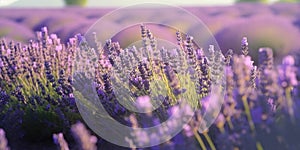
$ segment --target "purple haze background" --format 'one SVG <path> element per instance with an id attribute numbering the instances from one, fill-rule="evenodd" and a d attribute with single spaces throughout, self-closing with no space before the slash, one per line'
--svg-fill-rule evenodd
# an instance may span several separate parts
<path id="1" fill-rule="evenodd" d="M 299 51 L 300 43 L 296 41 L 300 38 L 300 4 L 287 4 L 283 3 L 281 4 L 266 5 L 262 4 L 238 4 L 230 6 L 204 7 L 189 7 L 185 8 L 205 23 L 217 40 L 223 53 L 231 48 L 238 53 L 240 46 L 240 40 L 243 36 L 247 36 L 249 41 L 250 54 L 256 61 L 258 47 L 269 47 L 273 48 L 275 57 L 279 60 L 282 56 L 287 54 L 291 51 Z M 68 7 L 70 8 L 50 9 L 17 9 L 9 8 L 0 10 L 0 37 L 3 37 L 25 43 L 32 38 L 34 38 L 34 32 L 39 30 L 42 26 L 47 26 L 51 33 L 57 34 L 64 42 L 69 38 L 79 33 L 84 34 L 100 17 L 115 9 L 105 9 Z M 107 22 L 107 26 L 102 28 L 108 28 L 109 33 L 109 26 L 121 26 L 116 19 L 111 22 Z M 128 17 L 134 17 L 135 14 L 125 14 L 119 18 L 124 20 Z M 138 32 L 136 35 L 130 35 L 134 38 L 139 38 Z M 180 23 L 180 16 L 176 16 L 178 19 Z M 142 17 L 151 17 L 149 16 L 141 16 Z M 168 14 L 172 18 L 172 14 Z M 130 39 L 125 40 L 130 42 Z M 17 32 L 10 32 L 12 31 L 19 31 Z M 192 28 L 188 30 L 194 30 Z"/>

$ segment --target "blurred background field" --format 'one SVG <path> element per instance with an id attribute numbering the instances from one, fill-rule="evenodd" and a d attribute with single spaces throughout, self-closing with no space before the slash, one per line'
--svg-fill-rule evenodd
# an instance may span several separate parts
<path id="1" fill-rule="evenodd" d="M 233 5 L 230 1 L 220 3 L 213 1 L 209 3 L 204 1 L 201 5 L 193 5 L 187 2 L 183 8 L 199 18 L 210 30 L 215 37 L 223 53 L 229 49 L 239 51 L 240 40 L 243 36 L 247 36 L 250 43 L 250 55 L 256 59 L 258 48 L 263 47 L 271 47 L 274 51 L 274 55 L 277 60 L 290 52 L 299 50 L 300 44 L 299 40 L 300 38 L 300 4 L 296 3 L 237 3 Z M 45 26 L 49 28 L 50 32 L 58 35 L 63 42 L 79 33 L 83 34 L 99 19 L 104 15 L 123 5 L 113 1 L 110 3 L 101 3 L 100 0 L 97 6 L 95 1 L 90 1 L 85 4 L 72 5 L 69 7 L 64 7 L 63 1 L 54 1 L 51 5 L 46 3 L 40 4 L 33 3 L 34 0 L 25 2 L 21 0 L 16 2 L 12 5 L 0 8 L 0 37 L 25 43 L 34 37 L 36 31 Z M 125 20 L 136 15 L 134 14 L 124 14 L 117 19 L 107 22 L 107 26 L 101 27 L 109 30 L 110 26 L 123 26 L 118 19 Z M 140 37 L 137 33 L 136 35 L 129 35 L 132 37 Z M 128 36 L 126 41 L 133 41 Z M 87 7 L 77 6 L 79 5 L 87 5 Z M 137 17 L 151 17 L 142 15 Z M 176 16 L 180 22 L 180 16 Z M 173 14 L 164 14 L 171 16 Z"/>

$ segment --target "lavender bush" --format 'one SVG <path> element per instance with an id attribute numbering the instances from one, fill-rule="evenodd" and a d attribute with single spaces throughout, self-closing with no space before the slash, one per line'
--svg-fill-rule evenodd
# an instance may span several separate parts
<path id="1" fill-rule="evenodd" d="M 180 72 L 184 71 L 179 64 L 181 59 L 189 60 L 187 65 L 194 71 L 195 76 L 191 79 L 195 85 L 195 89 L 200 99 L 190 102 L 198 107 L 192 120 L 182 128 L 185 129 L 169 141 L 147 149 L 250 149 L 284 149 L 295 150 L 299 149 L 300 123 L 300 88 L 299 84 L 300 74 L 300 55 L 290 55 L 283 58 L 282 64 L 275 66 L 273 58 L 273 51 L 269 48 L 259 48 L 258 53 L 257 66 L 255 66 L 249 51 L 250 41 L 246 38 L 242 38 L 240 50 L 229 50 L 224 54 L 219 50 L 214 50 L 212 45 L 207 55 L 214 56 L 210 58 L 204 54 L 200 47 L 194 45 L 192 37 L 183 35 L 177 31 L 178 48 L 171 52 L 157 47 L 154 36 L 145 26 L 141 26 L 141 35 L 144 42 L 144 48 L 151 47 L 153 51 L 153 56 L 160 55 L 171 62 L 167 63 L 149 60 L 143 61 L 136 61 L 135 57 L 139 57 L 133 49 L 122 49 L 118 43 L 110 40 L 102 47 L 97 40 L 98 48 L 93 57 L 99 57 L 97 62 L 84 67 L 94 67 L 96 90 L 100 101 L 110 115 L 116 120 L 133 128 L 154 126 L 165 120 L 179 107 L 177 97 L 193 89 L 184 89 L 180 87 L 181 80 L 190 80 L 188 77 L 180 77 Z M 117 146 L 101 142 L 80 123 L 74 124 L 82 120 L 75 105 L 73 82 L 79 82 L 72 75 L 74 67 L 80 68 L 84 66 L 74 66 L 74 61 L 79 57 L 85 58 L 84 54 L 79 55 L 76 51 L 83 46 L 88 50 L 93 51 L 84 41 L 82 35 L 77 35 L 65 44 L 61 43 L 59 38 L 54 34 L 49 34 L 47 28 L 42 28 L 42 31 L 37 32 L 37 40 L 32 40 L 26 45 L 0 40 L 0 68 L 1 73 L 0 80 L 0 127 L 6 131 L 8 139 L 29 140 L 36 142 L 52 139 L 59 149 L 67 150 L 74 145 L 72 139 L 78 142 L 78 149 L 92 150 L 104 144 L 106 149 Z M 153 112 L 143 115 L 126 110 L 116 99 L 115 92 L 112 87 L 111 72 L 112 67 L 120 67 L 125 63 L 133 63 L 122 66 L 137 66 L 132 68 L 126 68 L 131 75 L 129 79 L 125 78 L 120 80 L 129 81 L 129 89 L 131 94 L 139 104 L 138 109 L 149 109 L 149 94 L 157 92 L 150 89 L 149 82 L 162 78 L 165 86 L 162 90 L 168 90 L 168 94 L 161 97 L 163 105 Z M 215 82 L 219 72 L 224 69 L 225 73 L 226 83 L 222 85 L 225 90 L 224 104 L 214 124 L 207 130 L 200 134 L 198 130 L 202 123 L 201 112 L 209 110 L 206 99 L 215 96 L 211 92 L 211 85 Z M 159 134 L 146 135 L 143 133 L 133 132 L 131 137 L 126 138 L 132 150 L 144 142 L 155 142 Z M 7 141 L 4 135 L 4 131 L 0 129 L 0 148 L 7 149 Z M 225 68 L 215 65 L 215 60 L 226 67 Z M 133 61 L 126 61 L 125 56 Z M 184 112 L 191 111 L 185 107 Z M 119 146 L 118 149 L 126 149 Z"/>
<path id="2" fill-rule="evenodd" d="M 11 42 L 7 43 L 4 39 L 0 42 L 1 52 L 1 56 L 0 60 L 1 64 L 1 113 L 0 117 L 1 119 L 0 126 L 4 128 L 8 133 L 8 137 L 12 136 L 15 138 L 27 138 L 33 140 L 39 141 L 49 137 L 52 133 L 64 130 L 68 128 L 80 118 L 75 105 L 75 100 L 72 94 L 73 89 L 71 85 L 72 79 L 71 75 L 72 61 L 72 51 L 76 46 L 71 44 L 65 45 L 61 44 L 56 35 L 48 35 L 47 28 L 43 28 L 42 31 L 37 33 L 38 41 L 31 41 L 28 45 L 24 46 Z"/>

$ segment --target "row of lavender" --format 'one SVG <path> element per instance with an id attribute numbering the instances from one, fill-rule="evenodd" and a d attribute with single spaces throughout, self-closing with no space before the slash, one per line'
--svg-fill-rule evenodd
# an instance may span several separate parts
<path id="1" fill-rule="evenodd" d="M 254 66 L 249 53 L 247 39 L 243 38 L 242 43 L 241 54 L 233 54 L 232 50 L 228 51 L 225 56 L 219 51 L 210 50 L 210 54 L 218 56 L 225 66 L 226 88 L 225 102 L 216 121 L 207 132 L 200 135 L 197 131 L 202 118 L 196 114 L 194 118 L 184 130 L 170 141 L 149 149 L 179 149 L 183 148 L 196 149 L 200 147 L 204 149 L 289 149 L 298 149 L 300 146 L 297 142 L 300 132 L 300 112 L 299 88 L 298 81 L 300 77 L 298 57 L 286 56 L 278 67 L 274 67 L 272 50 L 267 48 L 259 49 L 259 66 Z M 0 62 L 1 72 L 0 127 L 5 129 L 9 139 L 28 139 L 38 142 L 45 140 L 54 133 L 62 133 L 53 135 L 55 143 L 59 144 L 61 149 L 68 149 L 68 145 L 63 138 L 63 132 L 67 137 L 72 124 L 81 119 L 75 104 L 72 85 L 73 81 L 72 74 L 76 58 L 81 56 L 76 54 L 79 42 L 83 37 L 79 35 L 70 39 L 66 45 L 62 44 L 57 36 L 53 34 L 49 35 L 46 28 L 42 28 L 42 32 L 37 32 L 37 39 L 24 46 L 12 42 L 8 43 L 3 39 L 0 44 L 1 52 Z M 110 79 L 110 69 L 122 59 L 120 55 L 124 50 L 115 42 L 108 40 L 104 48 L 100 46 L 96 53 L 100 58 L 95 67 L 95 81 L 99 98 L 112 117 L 132 127 L 146 127 L 156 124 L 138 123 L 142 117 L 123 108 L 116 100 Z M 189 64 L 197 71 L 196 86 L 198 94 L 204 99 L 210 96 L 210 85 L 214 82 L 212 68 L 218 66 L 211 66 L 209 58 L 203 55 L 193 43 L 191 36 L 183 37 L 177 32 L 179 54 L 186 59 L 191 59 L 193 63 Z M 169 110 L 176 107 L 176 96 L 185 92 L 179 88 L 177 76 L 181 69 L 176 61 L 168 63 L 154 63 L 157 69 L 161 69 L 170 85 L 168 87 L 172 93 L 163 97 L 164 105 L 147 120 L 158 120 L 156 114 L 160 114 L 159 121 L 167 119 Z M 129 79 L 133 97 L 139 97 L 150 93 L 149 82 L 156 80 L 153 75 L 155 71 L 149 63 L 135 62 L 136 68 L 130 71 L 133 77 Z M 150 47 L 154 51 L 164 53 L 163 50 L 157 50 L 155 39 L 149 30 L 142 26 L 142 37 L 145 42 L 145 48 Z M 79 138 L 83 149 L 96 149 L 95 144 L 97 140 L 85 131 L 77 131 L 78 135 L 84 133 L 84 138 Z M 0 149 L 7 146 L 3 130 L 0 130 Z M 144 141 L 141 136 L 131 140 L 133 147 Z M 166 53 L 166 57 L 172 58 L 171 54 Z M 198 111 L 204 111 L 202 105 Z M 93 145 L 88 148 L 83 145 Z"/>

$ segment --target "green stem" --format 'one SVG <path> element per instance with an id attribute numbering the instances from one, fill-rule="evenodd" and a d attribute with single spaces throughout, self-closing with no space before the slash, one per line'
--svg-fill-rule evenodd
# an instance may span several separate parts
<path id="1" fill-rule="evenodd" d="M 203 132 L 203 134 L 210 146 L 211 150 L 216 150 L 216 148 L 214 144 L 211 139 L 207 133 L 206 131 L 204 134 Z"/>
<path id="2" fill-rule="evenodd" d="M 200 145 L 201 149 L 203 150 L 207 150 L 207 148 L 206 148 L 204 143 L 202 139 L 198 133 L 198 132 L 199 131 L 195 130 L 193 131 L 196 139 Z"/>
<path id="3" fill-rule="evenodd" d="M 234 126 L 233 125 L 230 117 L 227 117 L 226 120 L 228 124 L 230 129 L 233 130 Z"/>
<path id="4" fill-rule="evenodd" d="M 256 142 L 256 146 L 257 150 L 263 150 L 263 147 L 260 142 Z"/>
<path id="5" fill-rule="evenodd" d="M 245 113 L 246 113 L 249 125 L 252 132 L 252 134 L 256 135 L 255 134 L 255 130 L 256 132 L 254 123 L 253 121 L 252 118 L 250 111 L 249 105 L 247 101 L 247 97 L 248 96 L 244 95 L 243 94 L 242 99 L 245 109 Z M 260 142 L 258 140 L 256 143 L 257 150 L 263 150 L 263 148 Z"/>
<path id="6" fill-rule="evenodd" d="M 245 110 L 246 115 L 248 120 L 249 125 L 252 132 L 255 133 L 255 128 L 252 118 L 250 111 L 249 105 L 247 101 L 247 97 L 248 96 L 244 95 L 243 94 L 242 99 Z"/>
<path id="7" fill-rule="evenodd" d="M 288 111 L 291 118 L 291 121 L 294 123 L 295 120 L 294 119 L 293 104 L 292 98 L 290 97 L 292 97 L 291 94 L 292 87 L 290 86 L 285 89 L 286 100 L 287 98 Z"/>

